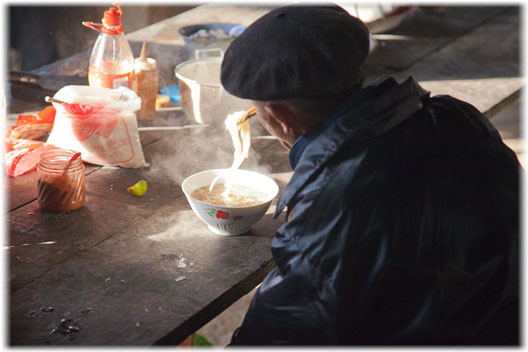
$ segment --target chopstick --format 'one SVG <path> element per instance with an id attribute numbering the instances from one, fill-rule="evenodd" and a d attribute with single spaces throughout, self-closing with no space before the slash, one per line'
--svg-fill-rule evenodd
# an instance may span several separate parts
<path id="1" fill-rule="evenodd" d="M 70 103 L 53 98 L 52 98 L 48 96 L 45 97 L 45 102 L 49 102 L 63 104 L 68 104 Z"/>
<path id="2" fill-rule="evenodd" d="M 243 118 L 241 118 L 238 122 L 238 124 L 240 124 L 246 121 L 251 117 L 255 115 L 256 115 L 256 111 L 255 107 L 251 107 L 251 108 L 247 110 Z"/>

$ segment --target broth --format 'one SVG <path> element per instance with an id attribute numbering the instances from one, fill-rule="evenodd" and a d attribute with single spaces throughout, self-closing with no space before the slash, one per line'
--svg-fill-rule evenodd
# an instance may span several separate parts
<path id="1" fill-rule="evenodd" d="M 256 205 L 264 202 L 266 198 L 266 193 L 251 187 L 240 185 L 232 185 L 230 190 L 228 190 L 225 184 L 216 184 L 211 192 L 208 185 L 198 188 L 191 193 L 191 197 L 197 200 L 206 202 L 213 205 L 222 206 L 240 207 Z"/>

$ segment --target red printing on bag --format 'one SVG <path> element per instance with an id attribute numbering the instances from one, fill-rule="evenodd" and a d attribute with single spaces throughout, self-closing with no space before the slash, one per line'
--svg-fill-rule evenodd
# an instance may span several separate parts
<path id="1" fill-rule="evenodd" d="M 78 119 L 82 120 L 86 119 L 102 110 L 106 105 L 102 104 L 80 104 L 77 103 L 73 104 L 61 104 L 60 106 L 64 108 L 69 114 Z"/>
<path id="2" fill-rule="evenodd" d="M 72 119 L 72 129 L 78 141 L 83 142 L 90 138 L 94 133 L 103 137 L 108 138 L 118 123 L 118 114 L 120 113 L 117 109 L 106 108 L 103 114 L 95 115 L 102 111 L 107 106 L 103 104 L 61 104 L 59 109 L 63 107 L 66 112 L 66 116 Z"/>

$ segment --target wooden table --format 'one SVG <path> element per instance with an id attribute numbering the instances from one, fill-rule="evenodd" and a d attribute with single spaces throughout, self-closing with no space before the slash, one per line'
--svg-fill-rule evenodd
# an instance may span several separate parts
<path id="1" fill-rule="evenodd" d="M 5 253 L 9 260 L 9 345 L 133 345 L 178 344 L 257 285 L 274 265 L 270 251 L 271 240 L 284 219 L 270 219 L 275 206 L 245 235 L 234 237 L 215 236 L 192 212 L 180 188 L 183 178 L 204 169 L 228 167 L 232 159 L 232 150 L 227 133 L 220 128 L 142 133 L 141 141 L 149 169 L 129 169 L 86 165 L 86 205 L 75 212 L 57 214 L 41 210 L 36 200 L 36 172 L 16 178 L 6 178 L 9 237 Z M 450 94 L 472 103 L 490 118 L 517 99 L 522 85 L 519 63 L 519 7 L 454 7 L 441 14 L 419 10 L 409 15 L 397 29 L 387 34 L 376 35 L 377 45 L 368 61 L 367 82 L 375 82 L 391 73 L 400 79 L 412 75 L 434 94 Z M 173 73 L 174 66 L 190 56 L 176 32 L 179 27 L 191 23 L 221 21 L 248 24 L 270 9 L 265 7 L 202 5 L 192 10 L 128 35 L 137 57 L 142 40 L 147 41 L 161 66 L 163 86 L 176 83 Z M 271 174 L 283 188 L 291 176 L 286 151 L 273 138 L 253 139 L 250 158 L 242 167 Z M 87 69 L 88 53 L 82 53 L 66 60 L 40 68 L 37 72 L 69 74 Z M 182 125 L 190 123 L 181 112 L 161 112 L 152 125 Z M 141 179 L 148 180 L 149 188 L 143 197 L 133 197 L 125 189 Z M 69 319 L 81 330 L 64 334 L 53 332 L 62 319 Z M 253 136 L 266 136 L 256 120 L 251 122 Z M 36 107 L 27 102 L 28 111 Z"/>

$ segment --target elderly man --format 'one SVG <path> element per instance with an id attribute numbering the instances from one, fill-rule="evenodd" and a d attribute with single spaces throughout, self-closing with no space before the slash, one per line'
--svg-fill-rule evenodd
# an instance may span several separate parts
<path id="1" fill-rule="evenodd" d="M 390 77 L 376 85 L 363 87 L 362 67 L 369 52 L 368 31 L 364 24 L 337 6 L 286 6 L 272 11 L 254 22 L 228 47 L 222 66 L 221 79 L 225 89 L 234 95 L 254 101 L 259 121 L 287 148 L 294 173 L 277 204 L 276 217 L 286 208 L 287 222 L 278 230 L 271 246 L 276 267 L 265 279 L 254 297 L 242 325 L 233 336 L 232 345 L 445 345 L 518 344 L 519 186 L 520 165 L 514 153 L 504 145 L 497 131 L 473 106 L 449 96 L 431 96 L 410 77 L 402 83 Z"/>

